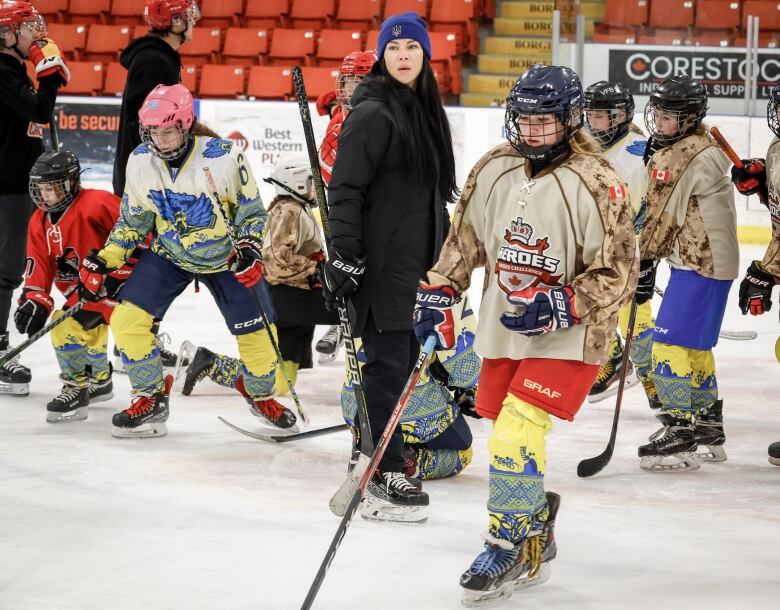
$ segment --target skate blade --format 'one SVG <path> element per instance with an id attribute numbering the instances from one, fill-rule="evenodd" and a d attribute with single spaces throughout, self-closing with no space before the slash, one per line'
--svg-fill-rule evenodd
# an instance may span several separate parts
<path id="1" fill-rule="evenodd" d="M 17 397 L 25 397 L 29 395 L 29 383 L 12 383 L 0 382 L 0 395 L 5 395 Z"/>
<path id="2" fill-rule="evenodd" d="M 706 449 L 698 451 L 696 455 L 700 461 L 712 463 L 719 463 L 727 461 L 727 455 L 722 445 L 717 446 L 706 446 Z"/>
<path id="3" fill-rule="evenodd" d="M 526 573 L 513 580 L 504 583 L 494 590 L 482 591 L 477 591 L 464 588 L 461 602 L 464 607 L 479 607 L 489 605 L 497 601 L 511 597 L 514 592 L 544 583 L 551 578 L 551 567 L 547 561 L 541 564 L 538 571 L 534 576 L 530 577 Z"/>
<path id="4" fill-rule="evenodd" d="M 768 457 L 768 459 L 769 463 L 773 465 L 780 466 L 780 458 L 770 457 Z"/>
<path id="5" fill-rule="evenodd" d="M 395 505 L 385 500 L 368 495 L 363 497 L 360 506 L 360 513 L 362 518 L 373 521 L 388 521 L 404 523 L 423 523 L 427 521 L 427 506 L 403 506 Z"/>
<path id="6" fill-rule="evenodd" d="M 76 408 L 72 411 L 66 413 L 54 412 L 47 412 L 46 419 L 47 423 L 59 423 L 86 420 L 88 417 L 88 406 Z"/>
<path id="7" fill-rule="evenodd" d="M 149 438 L 162 437 L 167 435 L 167 425 L 163 422 L 155 422 L 141 425 L 135 428 L 130 428 L 112 427 L 111 436 L 117 438 Z"/>
<path id="8" fill-rule="evenodd" d="M 328 365 L 334 363 L 337 357 L 338 352 L 334 352 L 330 354 L 320 353 L 318 351 L 318 365 Z"/>
<path id="9" fill-rule="evenodd" d="M 103 402 L 112 399 L 114 396 L 113 392 L 108 393 L 90 397 L 90 403 Z"/>
<path id="10" fill-rule="evenodd" d="M 604 391 L 598 394 L 588 396 L 587 399 L 589 403 L 596 403 L 617 395 L 619 384 L 619 380 L 617 380 Z M 640 383 L 638 378 L 633 373 L 626 378 L 624 385 L 624 392 Z"/>
<path id="11" fill-rule="evenodd" d="M 186 339 L 182 343 L 179 350 L 173 372 L 174 377 L 173 386 L 173 391 L 178 392 L 182 392 L 186 376 L 185 373 L 187 367 L 183 364 L 186 360 L 187 365 L 192 362 L 197 349 L 195 345 Z"/>
<path id="12" fill-rule="evenodd" d="M 684 452 L 668 456 L 643 456 L 640 461 L 640 468 L 649 472 L 681 472 L 695 470 L 700 468 L 700 463 L 698 458 L 694 452 Z"/>

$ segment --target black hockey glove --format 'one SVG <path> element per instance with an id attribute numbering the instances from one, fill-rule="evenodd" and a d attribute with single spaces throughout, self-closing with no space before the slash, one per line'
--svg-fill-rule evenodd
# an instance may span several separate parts
<path id="1" fill-rule="evenodd" d="M 365 270 L 365 261 L 360 259 L 354 260 L 345 257 L 334 251 L 329 260 L 325 263 L 321 275 L 326 308 L 330 311 L 334 310 L 336 300 L 345 299 L 356 290 Z"/>
<path id="2" fill-rule="evenodd" d="M 14 314 L 14 322 L 19 333 L 31 335 L 37 332 L 44 327 L 49 315 L 53 309 L 54 305 L 53 301 L 49 294 L 41 291 L 29 290 L 25 290 L 20 297 L 18 301 L 19 306 Z"/>
<path id="3" fill-rule="evenodd" d="M 749 267 L 744 278 L 740 284 L 738 304 L 743 315 L 747 315 L 748 311 L 751 315 L 760 315 L 770 310 L 772 305 L 771 298 L 771 292 L 775 285 L 775 277 L 760 268 L 760 261 L 753 261 Z"/>
<path id="4" fill-rule="evenodd" d="M 640 267 L 636 292 L 636 299 L 637 305 L 643 304 L 652 298 L 655 285 L 655 279 L 657 264 L 655 260 L 648 259 L 640 261 Z"/>
<path id="5" fill-rule="evenodd" d="M 732 167 L 731 172 L 731 180 L 735 185 L 740 194 L 747 196 L 755 194 L 758 194 L 762 202 L 766 203 L 768 197 L 766 168 L 764 159 L 757 158 L 742 160 L 743 168 Z"/>

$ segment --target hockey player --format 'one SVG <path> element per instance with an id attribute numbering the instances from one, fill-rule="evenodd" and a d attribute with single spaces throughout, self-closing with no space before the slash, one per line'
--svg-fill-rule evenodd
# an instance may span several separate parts
<path id="1" fill-rule="evenodd" d="M 757 194 L 764 205 L 769 209 L 772 228 L 772 238 L 761 261 L 753 261 L 748 268 L 740 285 L 739 296 L 739 306 L 743 314 L 760 315 L 770 310 L 772 305 L 771 294 L 775 285 L 780 282 L 780 164 L 776 163 L 780 145 L 780 85 L 776 85 L 772 90 L 767 108 L 767 123 L 775 137 L 768 148 L 765 159 L 759 158 L 742 160 L 743 168 L 732 167 L 731 174 L 733 182 L 740 193 L 747 196 Z M 770 464 L 780 465 L 780 441 L 770 444 L 768 451 Z"/>
<path id="2" fill-rule="evenodd" d="M 600 144 L 602 153 L 625 183 L 634 213 L 635 230 L 639 233 L 645 215 L 647 182 L 643 156 L 647 143 L 640 129 L 633 124 L 634 98 L 622 83 L 599 81 L 586 89 L 584 93 L 585 122 L 589 132 Z M 652 335 L 654 324 L 651 308 L 652 290 L 649 294 L 637 293 L 637 306 L 635 323 L 630 352 L 630 361 L 636 368 L 637 375 L 642 384 L 651 407 L 659 409 L 660 405 L 652 379 L 651 362 Z M 604 393 L 617 382 L 620 376 L 623 350 L 620 338 L 617 332 L 610 348 L 609 359 L 600 369 L 596 382 L 589 393 L 591 397 Z M 631 303 L 620 309 L 619 330 L 626 336 Z M 632 366 L 626 374 L 626 385 L 631 384 Z"/>
<path id="3" fill-rule="evenodd" d="M 232 334 L 236 337 L 242 360 L 235 387 L 250 399 L 252 412 L 284 428 L 295 424 L 295 416 L 272 399 L 276 358 L 249 288 L 255 291 L 271 321 L 273 312 L 262 278 L 262 233 L 267 216 L 249 166 L 229 141 L 192 135 L 195 118 L 192 96 L 183 85 L 159 86 L 150 93 L 139 113 L 143 141 L 129 159 L 120 216 L 103 249 L 85 258 L 81 270 L 81 293 L 91 299 L 104 282 L 108 272 L 124 264 L 133 249 L 150 231 L 153 235 L 151 247 L 140 255 L 135 271 L 122 290 L 121 301 L 110 323 L 130 379 L 134 398 L 129 408 L 113 416 L 113 436 L 122 437 L 162 436 L 167 433 L 168 397 L 173 376 L 165 377 L 152 329 L 154 317 L 161 319 L 174 299 L 195 279 L 203 283 L 212 294 Z M 204 168 L 210 168 L 221 201 L 214 201 Z M 226 227 L 217 206 L 223 206 L 234 227 Z M 238 241 L 238 251 L 233 251 L 227 231 L 234 231 Z"/>
<path id="4" fill-rule="evenodd" d="M 53 282 L 66 298 L 65 309 L 53 312 L 54 320 L 78 301 L 78 276 L 80 262 L 89 252 L 103 245 L 119 214 L 119 198 L 107 191 L 80 188 L 80 165 L 76 156 L 68 151 L 42 153 L 32 168 L 29 181 L 30 195 L 39 209 L 34 212 L 28 227 L 27 268 L 23 291 L 14 317 L 19 333 L 33 334 L 42 328 L 54 308 L 51 290 Z M 87 419 L 89 403 L 111 399 L 112 395 L 111 371 L 106 352 L 109 319 L 116 303 L 114 297 L 129 274 L 129 266 L 125 266 L 109 275 L 105 283 L 106 296 L 84 305 L 82 309 L 50 332 L 61 373 L 63 391 L 47 404 L 47 422 L 59 422 Z"/>
<path id="5" fill-rule="evenodd" d="M 662 405 L 658 414 L 663 427 L 638 449 L 642 469 L 663 472 L 696 469 L 700 464 L 700 457 L 708 461 L 725 461 L 722 402 L 719 398 L 712 348 L 716 345 L 730 287 L 738 272 L 739 256 L 733 188 L 725 174 L 728 167 L 727 158 L 702 125 L 707 109 L 707 91 L 699 81 L 683 76 L 667 78 L 654 88 L 645 110 L 645 125 L 651 137 L 648 146 L 653 153 L 648 164 L 647 214 L 640 239 L 640 251 L 643 257 L 642 268 L 652 271 L 640 277 L 638 290 L 652 291 L 654 283 L 655 263 L 666 257 L 671 267 L 671 275 L 657 318 L 653 337 L 652 358 L 654 382 Z M 698 445 L 707 446 L 697 458 L 696 451 Z"/>
<path id="6" fill-rule="evenodd" d="M 505 126 L 508 142 L 489 151 L 472 169 L 455 212 L 453 224 L 438 260 L 418 288 L 414 331 L 421 342 L 434 333 L 439 349 L 453 346 L 452 309 L 469 287 L 472 270 L 479 266 L 485 267 L 485 285 L 474 347 L 483 359 L 476 399 L 477 413 L 495 421 L 490 439 L 489 516 L 485 547 L 460 579 L 465 606 L 510 595 L 514 589 L 546 579 L 556 548 L 553 528 L 560 497 L 543 489 L 546 466 L 545 436 L 552 426 L 551 416 L 572 421 L 608 355 L 620 308 L 634 293 L 637 268 L 633 214 L 623 183 L 582 128 L 582 89 L 577 75 L 565 67 L 534 65 L 521 75 L 507 98 Z"/>
<path id="7" fill-rule="evenodd" d="M 20 0 L 0 0 L 0 167 L 2 171 L 0 175 L 0 356 L 9 349 L 8 322 L 14 291 L 22 281 L 26 249 L 27 224 L 34 208 L 28 190 L 28 178 L 31 167 L 43 151 L 43 129 L 52 117 L 58 89 L 68 81 L 70 75 L 58 47 L 47 35 L 45 20 L 32 5 Z M 0 393 L 15 396 L 28 396 L 31 371 L 15 359 L 0 367 Z M 37 91 L 27 75 L 24 64 L 26 58 L 34 65 L 38 83 Z"/>
<path id="8" fill-rule="evenodd" d="M 375 50 L 353 52 L 346 56 L 340 66 L 336 80 L 336 88 L 333 99 L 335 103 L 332 107 L 330 120 L 319 153 L 322 176 L 325 184 L 329 184 L 335 161 L 338 145 L 338 139 L 342 125 L 352 107 L 351 102 L 352 96 L 358 85 L 370 71 L 377 58 Z M 321 354 L 320 361 L 325 362 L 335 358 L 344 342 L 339 325 L 332 325 L 315 346 L 316 351 Z M 325 104 L 320 104 L 318 99 L 318 107 Z"/>
<path id="9" fill-rule="evenodd" d="M 420 352 L 411 325 L 416 283 L 438 254 L 449 223 L 446 204 L 457 192 L 454 160 L 449 125 L 430 65 L 431 45 L 425 22 L 415 13 L 405 13 L 388 17 L 381 26 L 378 42 L 378 60 L 352 96 L 352 108 L 339 136 L 339 150 L 328 190 L 331 249 L 322 273 L 326 302 L 348 297 L 353 308 L 353 331 L 362 338 L 367 363 L 363 366 L 363 383 L 374 444 L 378 442 Z M 385 453 L 367 491 L 376 498 L 383 498 L 400 512 L 414 513 L 423 520 L 429 497 L 404 478 L 403 434 L 397 429 L 387 444 Z"/>

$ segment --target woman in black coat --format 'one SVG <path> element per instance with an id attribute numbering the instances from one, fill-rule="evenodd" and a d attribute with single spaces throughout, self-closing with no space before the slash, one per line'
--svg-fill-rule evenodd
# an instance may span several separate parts
<path id="1" fill-rule="evenodd" d="M 430 43 L 425 22 L 414 13 L 405 13 L 388 18 L 381 26 L 377 50 L 378 60 L 352 97 L 353 108 L 343 126 L 339 140 L 339 150 L 328 191 L 332 254 L 323 272 L 325 299 L 349 298 L 354 333 L 362 339 L 367 360 L 363 370 L 363 381 L 373 439 L 377 444 L 420 351 L 411 327 L 417 285 L 437 256 L 449 226 L 446 203 L 456 197 L 455 169 L 449 126 L 430 65 Z M 428 503 L 427 495 L 412 485 L 401 473 L 404 465 L 402 434 L 397 428 L 369 488 L 369 500 L 377 498 L 420 514 Z M 372 511 L 373 518 L 383 518 L 381 511 Z"/>

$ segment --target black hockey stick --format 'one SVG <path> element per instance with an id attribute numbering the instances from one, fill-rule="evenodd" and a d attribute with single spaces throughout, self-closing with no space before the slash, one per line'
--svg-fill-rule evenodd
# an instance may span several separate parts
<path id="1" fill-rule="evenodd" d="M 352 493 L 351 498 L 337 530 L 301 607 L 302 610 L 307 610 L 311 607 L 334 557 L 343 539 L 371 478 L 385 452 L 387 442 L 395 430 L 411 395 L 412 394 L 421 374 L 435 348 L 436 340 L 434 336 L 430 336 L 423 347 L 408 380 L 373 453 L 367 467 Z"/>
<path id="2" fill-rule="evenodd" d="M 284 360 L 277 342 L 273 334 L 268 318 L 260 300 L 253 287 L 248 287 L 258 309 L 273 348 L 277 357 L 279 367 L 284 377 L 299 414 L 305 423 L 309 423 L 309 419 L 303 410 L 299 399 L 285 365 Z M 229 238 L 236 253 L 238 253 L 238 245 L 233 224 L 230 220 L 224 207 L 217 188 L 216 183 L 208 167 L 204 167 L 203 171 L 206 177 L 211 193 L 215 200 L 215 204 L 219 209 Z"/>
<path id="3" fill-rule="evenodd" d="M 373 451 L 373 441 L 368 417 L 368 413 L 354 341 L 353 333 L 345 300 L 339 300 L 338 305 L 339 320 L 345 340 L 345 348 L 350 380 L 357 401 L 361 455 L 366 457 L 359 459 L 359 467 L 363 468 L 368 462 L 368 457 Z M 328 208 L 312 125 L 311 118 L 302 70 L 299 65 L 292 68 L 292 76 L 306 142 L 322 227 L 325 235 L 326 247 L 330 247 L 330 234 L 328 222 Z"/>
<path id="4" fill-rule="evenodd" d="M 247 430 L 235 425 L 223 418 L 218 416 L 219 421 L 234 430 L 249 437 L 263 441 L 281 443 L 315 437 L 345 430 L 350 427 L 346 424 L 342 424 L 290 434 L 268 434 L 258 433 Z"/>
<path id="5" fill-rule="evenodd" d="M 614 450 L 617 430 L 629 358 L 630 347 L 633 337 L 637 308 L 636 295 L 634 295 L 631 304 L 625 343 L 618 389 L 611 433 L 607 446 L 600 455 L 580 461 L 577 468 L 577 475 L 582 478 L 593 476 L 602 470 L 610 462 Z"/>
<path id="6" fill-rule="evenodd" d="M 51 142 L 53 151 L 60 151 L 60 145 L 57 126 L 56 125 L 56 117 L 54 111 L 53 111 L 51 116 L 49 125 Z"/>
<path id="7" fill-rule="evenodd" d="M 0 368 L 10 361 L 23 351 L 29 347 L 39 339 L 50 332 L 54 328 L 69 318 L 82 309 L 85 304 L 83 301 L 80 301 L 65 311 L 61 315 L 39 330 L 28 337 L 28 339 L 16 347 L 5 353 L 0 359 Z"/>

